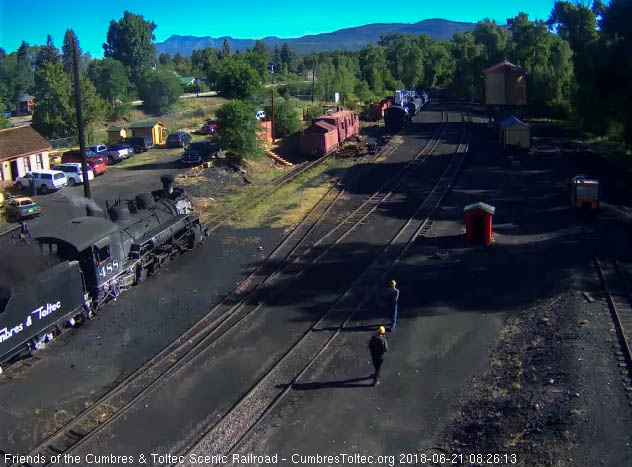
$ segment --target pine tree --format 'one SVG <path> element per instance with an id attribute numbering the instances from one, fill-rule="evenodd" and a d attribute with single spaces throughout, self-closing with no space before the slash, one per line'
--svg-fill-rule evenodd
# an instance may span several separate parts
<path id="1" fill-rule="evenodd" d="M 73 56 L 74 42 L 75 40 L 79 49 L 79 57 L 82 54 L 78 39 L 72 29 L 67 29 L 64 37 L 62 51 L 62 57 L 63 69 L 69 76 L 73 76 Z"/>

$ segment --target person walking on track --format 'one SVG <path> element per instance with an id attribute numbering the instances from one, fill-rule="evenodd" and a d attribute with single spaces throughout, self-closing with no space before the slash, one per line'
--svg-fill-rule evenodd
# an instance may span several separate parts
<path id="1" fill-rule="evenodd" d="M 398 305 L 399 291 L 396 287 L 397 284 L 395 280 L 391 280 L 388 291 L 388 300 L 393 312 L 393 314 L 390 331 L 394 331 L 395 330 L 397 323 L 398 309 Z"/>
<path id="2" fill-rule="evenodd" d="M 385 330 L 384 326 L 379 326 L 377 335 L 372 336 L 369 342 L 369 348 L 371 355 L 373 365 L 375 369 L 373 385 L 379 384 L 380 372 L 384 358 L 384 354 L 388 351 L 388 344 L 385 335 Z"/>

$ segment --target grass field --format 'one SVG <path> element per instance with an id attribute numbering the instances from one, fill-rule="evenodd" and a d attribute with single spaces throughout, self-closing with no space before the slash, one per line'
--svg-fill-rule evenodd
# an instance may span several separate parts
<path id="1" fill-rule="evenodd" d="M 234 217 L 228 221 L 228 225 L 237 228 L 273 227 L 289 229 L 296 225 L 315 205 L 337 179 L 341 169 L 345 169 L 354 164 L 354 160 L 331 158 L 322 164 L 302 174 L 292 181 L 283 186 L 254 206 L 240 210 L 239 207 L 259 196 L 267 189 L 267 183 L 289 170 L 285 168 L 264 169 L 252 170 L 253 162 L 249 164 L 251 169 L 248 173 L 248 177 L 253 183 L 248 186 L 239 188 L 235 187 L 229 188 L 227 194 L 211 203 L 203 203 L 203 209 L 202 218 L 207 220 L 216 217 L 235 212 Z"/>

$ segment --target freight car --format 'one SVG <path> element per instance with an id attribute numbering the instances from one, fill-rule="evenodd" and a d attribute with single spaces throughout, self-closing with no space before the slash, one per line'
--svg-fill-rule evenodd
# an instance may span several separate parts
<path id="1" fill-rule="evenodd" d="M 301 139 L 301 151 L 304 155 L 312 157 L 321 157 L 334 151 L 345 141 L 359 134 L 359 120 L 357 115 L 353 112 L 346 110 L 339 110 L 339 111 L 317 117 L 313 121 L 312 126 L 305 130 Z"/>
<path id="2" fill-rule="evenodd" d="M 391 133 L 395 133 L 399 131 L 410 123 L 410 116 L 409 111 L 406 107 L 399 105 L 393 105 L 384 111 L 384 119 L 386 130 Z"/>
<path id="3" fill-rule="evenodd" d="M 163 189 L 140 194 L 133 200 L 119 201 L 107 209 L 108 218 L 94 217 L 79 217 L 66 222 L 37 238 L 42 258 L 49 257 L 56 264 L 21 282 L 0 288 L 0 363 L 20 353 L 38 348 L 66 323 L 73 325 L 77 320 L 89 318 L 108 300 L 117 298 L 121 292 L 141 282 L 158 269 L 166 266 L 177 255 L 194 248 L 204 240 L 207 230 L 193 210 L 190 199 L 180 187 L 173 188 L 173 176 L 162 176 Z"/>

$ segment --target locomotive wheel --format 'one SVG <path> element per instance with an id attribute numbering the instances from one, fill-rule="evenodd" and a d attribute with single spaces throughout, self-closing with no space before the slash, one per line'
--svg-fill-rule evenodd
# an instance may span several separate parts
<path id="1" fill-rule="evenodd" d="M 137 271 L 136 278 L 136 284 L 139 284 L 143 282 L 147 279 L 148 275 L 148 269 L 144 267 L 142 267 Z"/>

